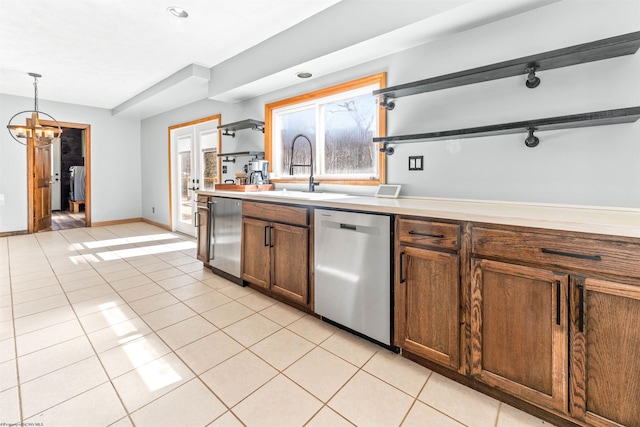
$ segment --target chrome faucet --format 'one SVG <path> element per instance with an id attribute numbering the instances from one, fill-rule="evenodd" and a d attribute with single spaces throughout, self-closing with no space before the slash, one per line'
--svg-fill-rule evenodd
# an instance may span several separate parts
<path id="1" fill-rule="evenodd" d="M 298 134 L 298 135 L 294 137 L 291 147 L 291 152 L 290 175 L 293 175 L 293 167 L 309 167 L 310 169 L 309 185 L 308 190 L 310 192 L 315 192 L 315 187 L 320 183 L 314 182 L 313 171 L 313 157 L 312 144 L 308 137 L 302 134 Z M 310 151 L 310 164 L 294 164 L 293 162 L 294 150 L 295 144 L 298 138 L 304 138 L 309 145 Z"/>

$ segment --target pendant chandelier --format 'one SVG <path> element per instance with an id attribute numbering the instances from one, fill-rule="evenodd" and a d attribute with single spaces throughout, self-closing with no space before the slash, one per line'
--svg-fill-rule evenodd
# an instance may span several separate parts
<path id="1" fill-rule="evenodd" d="M 38 110 L 38 78 L 43 77 L 39 74 L 35 73 L 29 73 L 34 79 L 34 88 L 35 94 L 34 109 L 19 112 L 12 116 L 7 127 L 10 134 L 14 140 L 23 145 L 27 145 L 28 140 L 32 138 L 37 146 L 45 146 L 51 144 L 53 139 L 61 137 L 62 130 L 58 122 L 50 115 Z M 56 127 L 40 125 L 40 115 L 45 116 L 55 122 Z M 13 120 L 22 115 L 26 115 L 24 124 L 12 124 Z"/>

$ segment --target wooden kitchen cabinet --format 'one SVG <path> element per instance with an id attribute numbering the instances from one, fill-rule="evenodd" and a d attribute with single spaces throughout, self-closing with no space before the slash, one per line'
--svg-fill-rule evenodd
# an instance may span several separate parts
<path id="1" fill-rule="evenodd" d="M 268 289 L 270 286 L 270 268 L 271 264 L 270 255 L 271 250 L 270 245 L 270 222 L 244 217 L 242 221 L 242 279 L 259 286 Z"/>
<path id="2" fill-rule="evenodd" d="M 271 290 L 289 299 L 302 304 L 308 304 L 309 280 L 309 229 L 305 227 L 274 223 L 272 227 L 272 248 L 271 256 L 272 270 Z"/>
<path id="3" fill-rule="evenodd" d="M 460 263 L 458 253 L 459 225 L 404 218 L 398 218 L 398 266 L 396 276 L 395 295 L 396 345 L 407 351 L 455 370 L 459 367 L 460 348 L 459 344 L 460 318 L 459 314 L 460 272 Z"/>
<path id="4" fill-rule="evenodd" d="M 570 362 L 571 382 L 570 386 L 571 400 L 571 416 L 595 426 L 640 426 L 640 287 L 609 280 L 575 277 L 571 281 L 571 357 Z"/>
<path id="5" fill-rule="evenodd" d="M 243 280 L 266 289 L 287 299 L 303 305 L 309 305 L 309 277 L 310 261 L 309 254 L 310 242 L 308 208 L 252 202 L 244 202 L 243 208 L 242 271 Z"/>
<path id="6" fill-rule="evenodd" d="M 568 275 L 555 273 L 548 270 L 486 260 L 472 259 L 471 308 L 471 374 L 483 382 L 541 406 L 566 411 L 568 399 L 567 357 L 568 353 L 567 300 Z"/>
<path id="7" fill-rule="evenodd" d="M 640 358 L 640 244 L 629 239 L 561 232 L 483 227 L 474 227 L 472 233 L 472 314 L 471 321 L 472 375 L 486 383 L 539 406 L 553 409 L 587 425 L 608 426 L 640 426 Z"/>

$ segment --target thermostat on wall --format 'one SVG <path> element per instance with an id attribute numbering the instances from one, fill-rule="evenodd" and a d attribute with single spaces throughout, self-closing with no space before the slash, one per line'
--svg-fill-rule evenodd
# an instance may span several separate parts
<path id="1" fill-rule="evenodd" d="M 397 198 L 401 188 L 401 185 L 379 185 L 377 190 L 375 194 L 376 197 Z"/>

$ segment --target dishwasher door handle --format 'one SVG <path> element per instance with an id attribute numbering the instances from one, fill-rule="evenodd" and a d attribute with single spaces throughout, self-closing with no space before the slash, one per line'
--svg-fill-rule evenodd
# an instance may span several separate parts
<path id="1" fill-rule="evenodd" d="M 350 224 L 340 223 L 340 229 L 356 230 L 357 230 L 357 226 L 355 225 Z"/>

